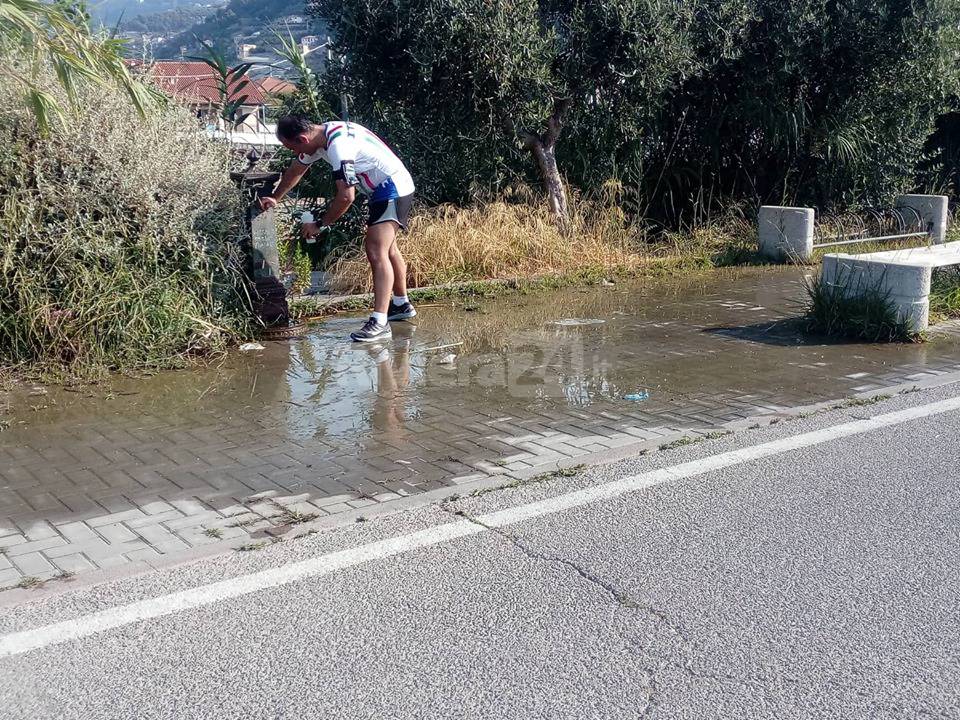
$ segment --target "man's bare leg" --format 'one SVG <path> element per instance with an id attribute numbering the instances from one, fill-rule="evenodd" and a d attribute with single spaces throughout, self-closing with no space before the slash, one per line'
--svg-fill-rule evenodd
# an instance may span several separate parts
<path id="1" fill-rule="evenodd" d="M 390 249 L 395 241 L 396 230 L 391 222 L 368 225 L 364 243 L 366 254 L 372 270 L 374 289 L 374 309 L 368 322 L 358 331 L 351 333 L 351 337 L 354 341 L 365 342 L 374 342 L 392 337 L 388 319 L 388 313 L 394 281 L 393 267 L 390 258 Z"/>
<path id="2" fill-rule="evenodd" d="M 391 249 L 395 245 L 396 235 L 396 227 L 393 222 L 384 222 L 368 226 L 366 233 L 365 244 L 366 254 L 372 269 L 374 289 L 374 310 L 378 313 L 387 314 L 391 297 L 391 292 L 395 286 L 395 275 L 391 255 Z"/>
<path id="3" fill-rule="evenodd" d="M 394 277 L 392 290 L 394 298 L 391 303 L 390 312 L 390 319 L 395 321 L 410 319 L 417 316 L 417 312 L 407 297 L 407 266 L 395 240 L 390 248 L 389 257 Z M 399 225 L 394 225 L 395 233 L 400 229 Z"/>
<path id="4" fill-rule="evenodd" d="M 396 297 L 405 297 L 407 294 L 406 280 L 407 276 L 407 267 L 405 261 L 400 252 L 397 245 L 396 240 L 393 243 L 390 247 L 389 256 L 394 275 L 393 286 L 393 295 Z"/>

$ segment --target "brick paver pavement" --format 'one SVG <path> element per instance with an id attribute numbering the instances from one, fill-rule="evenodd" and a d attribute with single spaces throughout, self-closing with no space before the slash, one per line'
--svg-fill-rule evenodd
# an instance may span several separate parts
<path id="1" fill-rule="evenodd" d="M 199 546 L 243 538 L 253 542 L 314 519 L 348 517 L 401 498 L 490 478 L 519 478 L 646 443 L 655 446 L 685 430 L 711 428 L 875 389 L 960 371 L 960 345 L 952 335 L 921 345 L 820 344 L 803 339 L 790 322 L 803 295 L 797 270 L 759 269 L 691 280 L 678 287 L 611 287 L 483 302 L 480 311 L 424 307 L 417 326 L 396 326 L 394 339 L 383 348 L 356 347 L 343 340 L 356 319 L 333 318 L 303 340 L 273 344 L 257 356 L 233 356 L 220 367 L 169 373 L 70 392 L 38 389 L 15 395 L 0 444 L 0 586 L 138 563 L 158 563 Z M 624 399 L 642 390 L 650 394 L 645 400 Z"/>

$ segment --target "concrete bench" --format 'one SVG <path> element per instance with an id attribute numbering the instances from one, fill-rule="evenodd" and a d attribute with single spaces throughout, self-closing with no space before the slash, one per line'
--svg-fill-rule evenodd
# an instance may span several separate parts
<path id="1" fill-rule="evenodd" d="M 878 294 L 889 299 L 899 318 L 906 321 L 911 331 L 920 332 L 929 326 L 929 300 L 932 268 L 960 265 L 960 241 L 926 247 L 851 255 L 837 253 L 824 255 L 821 280 L 826 285 L 840 289 L 844 297 L 855 297 L 862 294 Z"/>

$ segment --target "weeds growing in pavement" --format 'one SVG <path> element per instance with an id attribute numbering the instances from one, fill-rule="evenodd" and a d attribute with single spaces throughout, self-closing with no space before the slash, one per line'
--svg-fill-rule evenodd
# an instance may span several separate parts
<path id="1" fill-rule="evenodd" d="M 539 474 L 528 478 L 518 479 L 495 486 L 476 489 L 470 493 L 469 497 L 476 498 L 494 492 L 522 487 L 529 485 L 536 484 L 559 478 L 573 477 L 583 472 L 586 466 L 581 464 L 567 468 L 563 468 Z M 454 494 L 446 498 L 445 502 L 452 502 L 463 498 L 458 494 Z"/>
<path id="2" fill-rule="evenodd" d="M 677 449 L 689 445 L 694 444 L 698 441 L 694 437 L 688 436 L 685 436 L 661 445 L 657 448 L 662 451 Z"/>
<path id="3" fill-rule="evenodd" d="M 270 541 L 260 541 L 256 542 L 246 543 L 237 547 L 237 551 L 242 552 L 250 552 L 260 550 L 272 544 Z"/>
<path id="4" fill-rule="evenodd" d="M 874 396 L 866 398 L 850 398 L 831 406 L 831 409 L 843 409 L 855 407 L 869 406 L 891 398 L 891 396 L 886 394 L 879 394 Z"/>
<path id="5" fill-rule="evenodd" d="M 695 444 L 709 440 L 716 439 L 732 434 L 732 431 L 726 430 L 720 431 L 713 431 L 705 433 L 701 435 L 691 436 L 684 436 L 672 441 L 659 446 L 659 450 L 663 451 L 677 449 L 686 446 Z"/>
<path id="6" fill-rule="evenodd" d="M 279 525 L 295 525 L 309 522 L 318 518 L 319 514 L 311 512 L 304 513 L 283 505 L 271 498 L 266 500 L 280 512 L 270 518 Z"/>
<path id="7" fill-rule="evenodd" d="M 290 525 L 301 524 L 313 521 L 320 516 L 316 513 L 303 513 L 295 510 L 285 509 L 280 515 L 275 517 L 279 524 L 284 525 Z"/>

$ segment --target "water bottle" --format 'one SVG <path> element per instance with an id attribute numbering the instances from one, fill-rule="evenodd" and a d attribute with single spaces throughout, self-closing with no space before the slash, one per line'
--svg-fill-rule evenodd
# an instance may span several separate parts
<path id="1" fill-rule="evenodd" d="M 315 222 L 314 215 L 309 211 L 304 211 L 302 214 L 300 219 L 302 224 L 311 223 Z M 305 238 L 305 239 L 308 244 L 312 244 L 316 242 L 316 235 Z"/>

